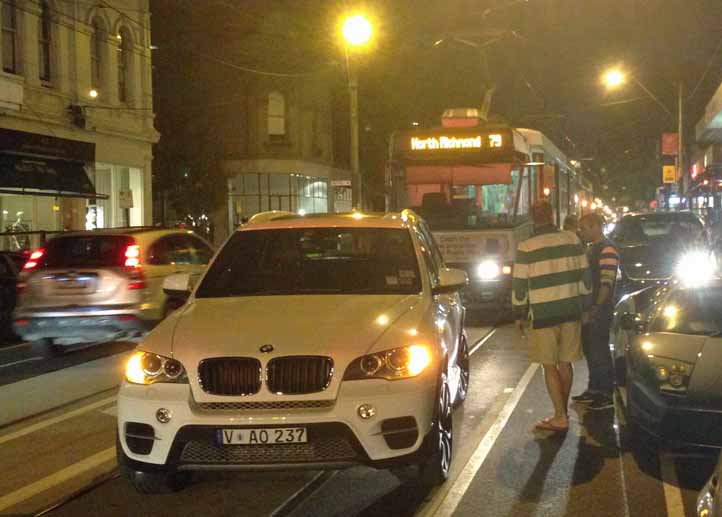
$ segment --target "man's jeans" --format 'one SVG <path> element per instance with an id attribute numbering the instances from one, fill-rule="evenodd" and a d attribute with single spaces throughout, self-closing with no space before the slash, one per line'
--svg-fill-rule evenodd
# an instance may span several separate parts
<path id="1" fill-rule="evenodd" d="M 613 392 L 614 380 L 614 371 L 612 358 L 609 346 L 609 338 L 613 315 L 613 308 L 611 307 L 601 309 L 594 320 L 583 326 L 582 333 L 582 339 L 583 351 L 588 365 L 589 375 L 588 391 L 611 396 Z"/>

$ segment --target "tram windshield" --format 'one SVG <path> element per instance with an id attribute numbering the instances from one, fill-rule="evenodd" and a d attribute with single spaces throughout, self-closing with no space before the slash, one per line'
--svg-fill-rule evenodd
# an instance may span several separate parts
<path id="1" fill-rule="evenodd" d="M 512 184 L 472 185 L 453 186 L 451 190 L 451 202 L 447 201 L 445 195 L 440 193 L 427 193 L 422 196 L 422 205 L 413 209 L 426 220 L 432 230 L 465 230 L 513 227 L 528 221 L 529 203 L 529 185 L 525 180 L 519 189 L 519 172 L 512 171 Z"/>

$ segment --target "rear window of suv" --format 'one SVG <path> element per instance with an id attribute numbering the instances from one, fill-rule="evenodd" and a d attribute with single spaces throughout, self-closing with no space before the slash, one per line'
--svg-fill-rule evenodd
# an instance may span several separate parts
<path id="1" fill-rule="evenodd" d="M 47 245 L 43 263 L 46 268 L 69 267 L 123 267 L 125 259 L 125 253 L 128 246 L 134 243 L 134 239 L 128 236 L 116 236 L 91 235 L 87 236 L 74 236 L 60 237 L 50 240 Z"/>

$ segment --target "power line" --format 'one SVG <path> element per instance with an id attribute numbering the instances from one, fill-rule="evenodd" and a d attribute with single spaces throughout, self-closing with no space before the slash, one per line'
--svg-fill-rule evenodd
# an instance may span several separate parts
<path id="1" fill-rule="evenodd" d="M 719 52 L 722 48 L 722 37 L 719 43 L 709 60 L 706 68 L 699 81 L 687 99 L 688 101 L 693 99 L 699 89 L 703 83 L 712 67 L 714 63 L 715 58 Z"/>
<path id="2" fill-rule="evenodd" d="M 295 73 L 286 73 L 262 70 L 240 65 L 193 50 L 189 49 L 183 49 L 188 52 L 197 55 L 197 56 L 240 71 L 260 75 L 276 77 L 295 78 L 307 77 L 319 74 L 338 65 L 337 63 L 329 63 L 325 68 L 314 71 Z"/>

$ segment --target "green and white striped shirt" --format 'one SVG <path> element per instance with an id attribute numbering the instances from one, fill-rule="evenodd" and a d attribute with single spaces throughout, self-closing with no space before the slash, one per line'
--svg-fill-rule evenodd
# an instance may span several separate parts
<path id="1" fill-rule="evenodd" d="M 591 304 L 592 278 L 584 248 L 578 237 L 574 233 L 558 230 L 552 226 L 537 228 L 536 235 L 520 243 L 517 249 L 512 282 L 512 302 L 517 315 L 522 319 L 531 318 L 534 328 L 544 328 L 579 319 L 581 315 Z"/>

